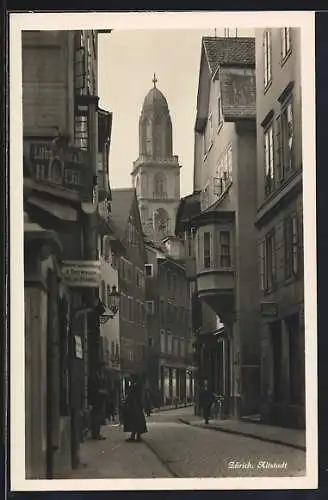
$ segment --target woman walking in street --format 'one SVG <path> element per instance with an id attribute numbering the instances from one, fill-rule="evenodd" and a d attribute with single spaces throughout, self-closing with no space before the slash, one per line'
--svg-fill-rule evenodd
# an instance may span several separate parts
<path id="1" fill-rule="evenodd" d="M 200 392 L 200 405 L 203 411 L 203 415 L 205 422 L 206 425 L 207 423 L 208 425 L 211 412 L 211 408 L 214 401 L 214 397 L 213 393 L 209 390 L 208 381 L 206 380 L 205 379 L 204 384 L 202 389 Z"/>
<path id="2" fill-rule="evenodd" d="M 123 418 L 124 426 L 123 431 L 132 433 L 127 440 L 128 442 L 141 441 L 141 435 L 147 432 L 146 422 L 143 410 L 142 399 L 142 390 L 140 386 L 137 382 L 132 382 L 127 395 L 124 407 Z"/>

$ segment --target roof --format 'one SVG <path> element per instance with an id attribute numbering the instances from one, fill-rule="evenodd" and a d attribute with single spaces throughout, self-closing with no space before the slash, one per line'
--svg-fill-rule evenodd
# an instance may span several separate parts
<path id="1" fill-rule="evenodd" d="M 148 93 L 145 98 L 144 100 L 143 107 L 143 111 L 147 111 L 150 109 L 163 109 L 168 110 L 168 104 L 166 99 L 162 92 L 156 87 L 153 87 Z"/>
<path id="2" fill-rule="evenodd" d="M 175 232 L 177 236 L 182 228 L 184 222 L 188 222 L 193 216 L 200 213 L 200 194 L 198 191 L 194 191 L 192 194 L 188 195 L 181 199 L 177 212 L 176 217 L 176 225 Z"/>
<path id="3" fill-rule="evenodd" d="M 135 197 L 136 196 L 134 188 L 120 188 L 111 190 L 112 196 L 110 218 L 111 225 L 115 228 L 119 236 L 123 236 L 125 232 L 126 227 L 130 213 L 132 204 Z"/>
<path id="4" fill-rule="evenodd" d="M 205 52 L 212 75 L 215 73 L 219 65 L 242 65 L 255 66 L 255 38 L 249 37 L 237 37 L 233 38 L 229 37 L 203 37 L 202 41 Z"/>

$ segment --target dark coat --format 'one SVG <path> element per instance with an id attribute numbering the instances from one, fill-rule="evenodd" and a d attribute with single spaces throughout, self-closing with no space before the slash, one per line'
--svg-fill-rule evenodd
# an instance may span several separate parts
<path id="1" fill-rule="evenodd" d="M 140 389 L 135 386 L 133 386 L 130 390 L 125 401 L 123 409 L 123 414 L 124 432 L 128 432 L 142 434 L 147 432 L 146 422 L 143 410 L 142 399 L 142 395 Z"/>
<path id="2" fill-rule="evenodd" d="M 213 403 L 214 401 L 214 396 L 212 392 L 210 390 L 203 388 L 200 392 L 200 397 L 199 399 L 200 405 L 202 408 L 209 409 Z"/>
<path id="3" fill-rule="evenodd" d="M 89 391 L 89 401 L 92 406 L 96 408 L 99 408 L 103 406 L 105 402 L 107 393 L 106 386 L 106 382 L 104 377 L 101 372 L 97 372 L 90 380 Z"/>

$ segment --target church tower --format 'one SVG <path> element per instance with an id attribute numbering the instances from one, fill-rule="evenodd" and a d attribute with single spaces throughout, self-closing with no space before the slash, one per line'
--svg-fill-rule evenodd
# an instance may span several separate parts
<path id="1" fill-rule="evenodd" d="M 177 156 L 172 155 L 172 124 L 168 106 L 166 99 L 156 86 L 157 80 L 154 74 L 153 87 L 148 93 L 145 98 L 139 122 L 139 158 L 133 163 L 132 180 L 136 191 L 143 229 L 146 235 L 153 239 L 155 231 L 157 238 L 163 239 L 168 236 L 174 235 L 176 214 L 180 199 L 180 167 Z"/>

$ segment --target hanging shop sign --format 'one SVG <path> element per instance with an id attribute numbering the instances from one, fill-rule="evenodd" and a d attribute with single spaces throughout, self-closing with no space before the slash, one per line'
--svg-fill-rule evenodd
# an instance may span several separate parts
<path id="1" fill-rule="evenodd" d="M 37 141 L 26 141 L 24 143 L 24 159 L 27 162 L 35 180 L 39 183 L 45 184 L 54 187 L 59 187 L 64 191 L 78 193 L 83 199 L 87 200 L 92 199 L 93 186 L 94 181 L 90 159 L 88 152 L 73 146 L 69 146 L 60 142 L 57 144 L 53 142 Z"/>
<path id="2" fill-rule="evenodd" d="M 61 272 L 62 277 L 66 284 L 71 287 L 90 288 L 98 288 L 101 282 L 100 261 L 64 261 L 62 265 Z"/>

